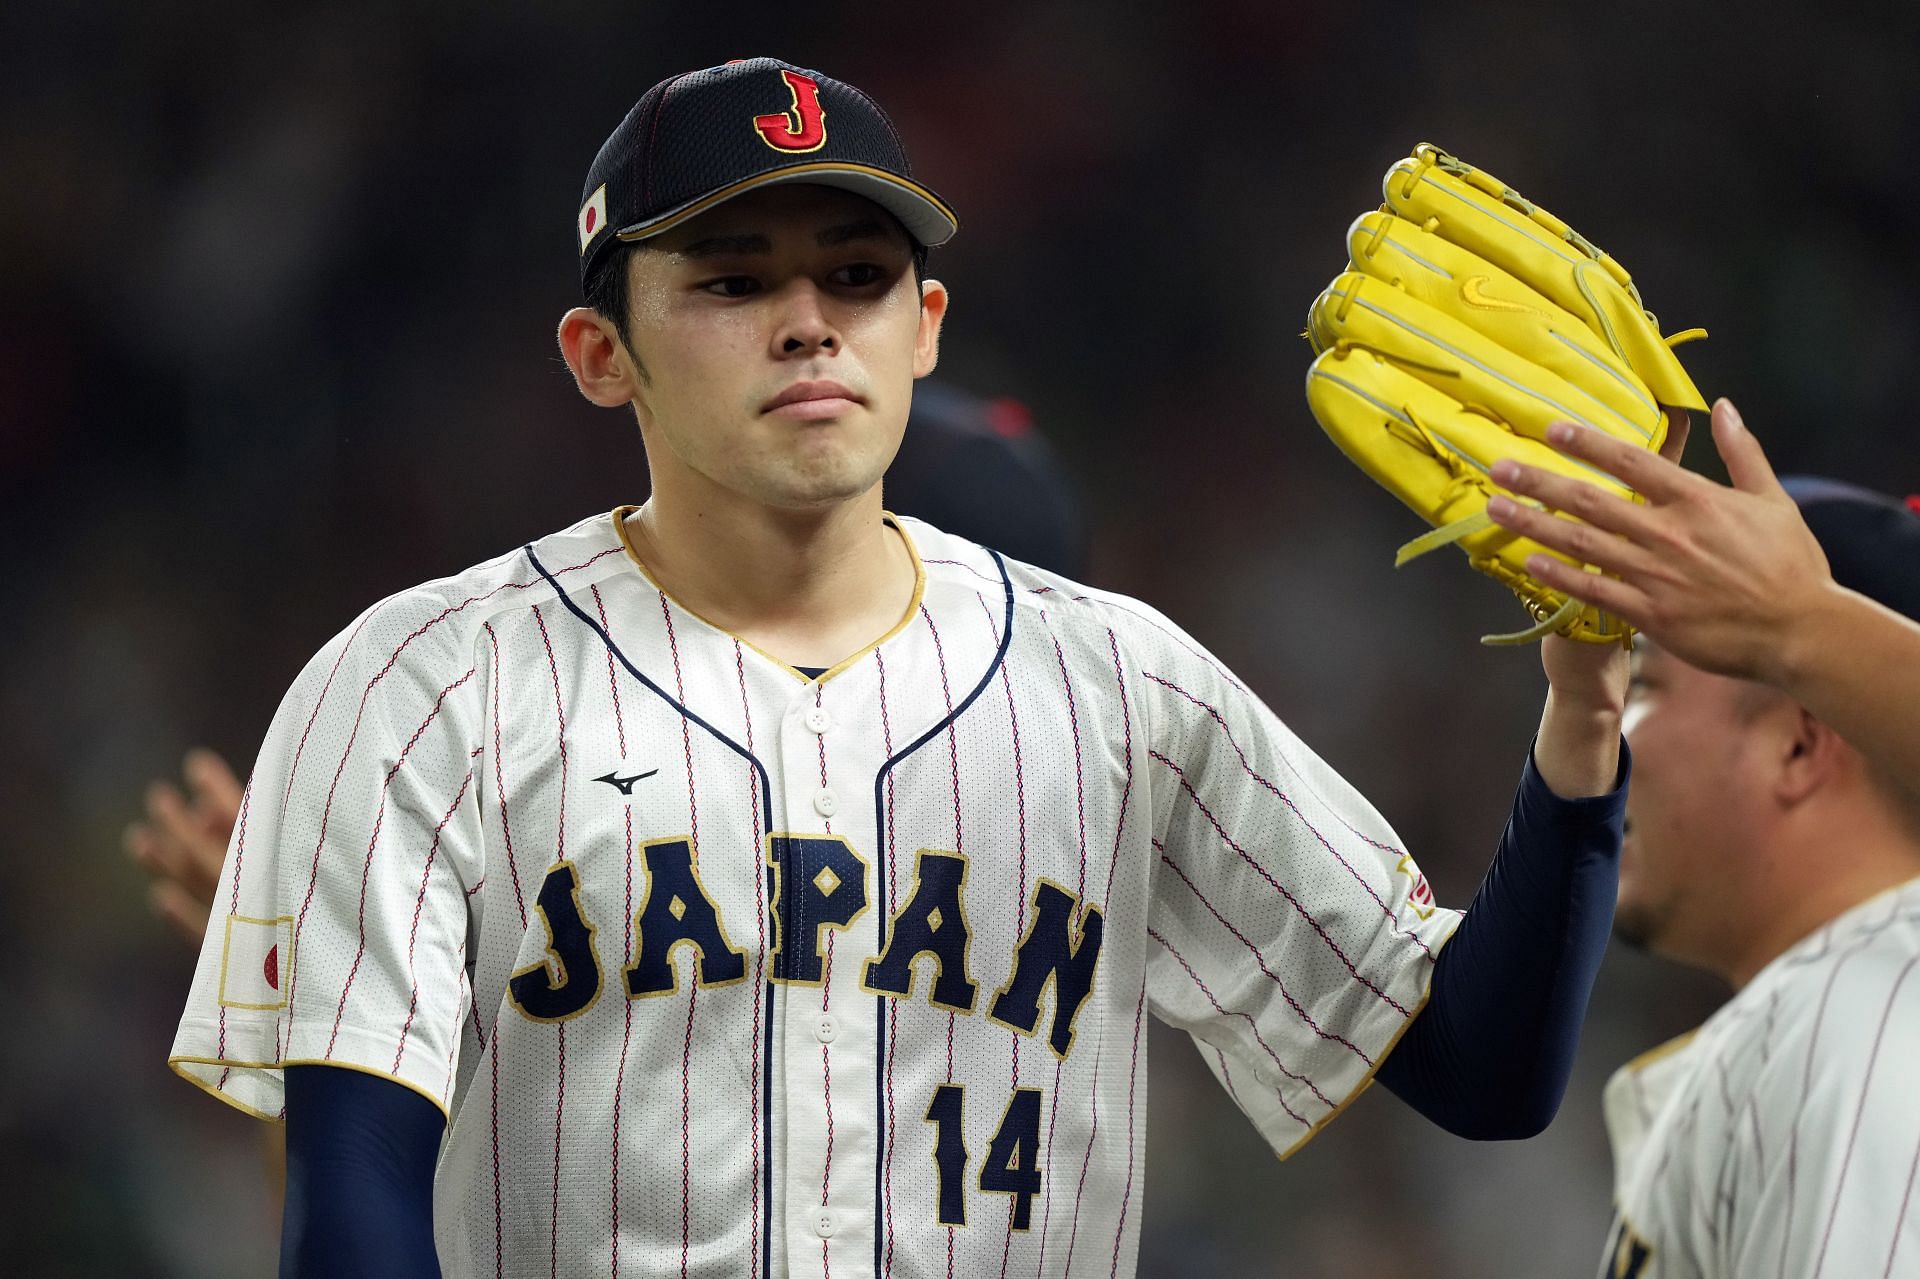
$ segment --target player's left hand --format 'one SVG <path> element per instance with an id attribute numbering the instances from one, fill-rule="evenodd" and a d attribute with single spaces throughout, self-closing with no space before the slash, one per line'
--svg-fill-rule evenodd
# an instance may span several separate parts
<path id="1" fill-rule="evenodd" d="M 241 803 L 242 785 L 225 761 L 217 753 L 203 748 L 188 752 L 183 768 L 188 794 L 169 782 L 155 781 L 146 793 L 146 821 L 129 824 L 123 840 L 131 858 L 154 876 L 148 893 L 154 911 L 196 947 L 203 938 L 229 841 Z"/>

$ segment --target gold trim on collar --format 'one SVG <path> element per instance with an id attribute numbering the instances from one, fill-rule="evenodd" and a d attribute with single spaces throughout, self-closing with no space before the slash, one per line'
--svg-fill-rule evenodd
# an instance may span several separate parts
<path id="1" fill-rule="evenodd" d="M 926 587 L 926 570 L 917 546 L 909 533 L 891 512 L 882 511 L 883 521 L 900 535 L 913 562 L 915 579 L 912 595 L 902 616 L 887 632 L 822 673 L 816 682 L 795 667 L 685 605 L 664 588 L 638 553 L 626 524 L 626 518 L 639 510 L 639 505 L 623 504 L 610 512 L 614 529 L 627 558 L 652 587 L 683 612 L 756 653 L 803 683 L 824 683 L 846 670 L 896 636 L 910 624 L 921 607 Z"/>

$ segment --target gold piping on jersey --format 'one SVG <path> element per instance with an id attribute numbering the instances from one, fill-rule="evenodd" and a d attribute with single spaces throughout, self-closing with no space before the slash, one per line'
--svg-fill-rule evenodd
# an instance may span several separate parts
<path id="1" fill-rule="evenodd" d="M 1639 1073 L 1657 1061 L 1677 1052 L 1688 1045 L 1698 1033 L 1698 1027 L 1675 1037 L 1640 1054 L 1623 1065 L 1620 1069 L 1627 1072 Z"/>
<path id="2" fill-rule="evenodd" d="M 891 512 L 882 511 L 883 522 L 900 536 L 912 561 L 915 576 L 913 592 L 902 617 L 885 633 L 826 670 L 814 681 L 795 667 L 685 605 L 664 588 L 638 553 L 626 524 L 626 519 L 640 509 L 638 505 L 624 504 L 611 511 L 613 525 L 627 558 L 656 590 L 682 611 L 712 629 L 727 636 L 792 675 L 802 683 L 816 682 L 823 684 L 851 667 L 903 631 L 913 620 L 922 605 L 926 584 L 925 567 L 914 540 Z"/>
<path id="3" fill-rule="evenodd" d="M 451 1126 L 451 1112 L 441 1098 L 417 1083 L 398 1075 L 343 1060 L 314 1058 L 273 1061 L 248 1061 L 181 1055 L 169 1057 L 168 1064 L 175 1074 L 224 1103 L 251 1116 L 273 1123 L 284 1124 L 284 1117 L 250 1106 L 205 1080 L 182 1068 L 188 1065 L 215 1066 L 235 1070 L 281 1071 L 284 1067 L 303 1066 L 325 1066 L 349 1070 L 394 1082 L 432 1102 Z"/>

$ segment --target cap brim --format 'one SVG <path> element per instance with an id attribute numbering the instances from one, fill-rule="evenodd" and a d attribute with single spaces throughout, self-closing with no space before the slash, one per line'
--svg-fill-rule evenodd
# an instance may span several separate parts
<path id="1" fill-rule="evenodd" d="M 950 207 L 934 192 L 907 179 L 881 169 L 844 162 L 826 161 L 790 166 L 750 177 L 705 195 L 651 219 L 616 230 L 614 238 L 628 243 L 656 236 L 727 201 L 755 189 L 787 183 L 803 183 L 841 188 L 872 200 L 893 214 L 917 243 L 928 246 L 942 244 L 957 232 L 957 221 Z"/>

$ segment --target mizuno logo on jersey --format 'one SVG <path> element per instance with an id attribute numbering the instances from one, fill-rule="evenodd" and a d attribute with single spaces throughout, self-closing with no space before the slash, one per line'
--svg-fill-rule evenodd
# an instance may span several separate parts
<path id="1" fill-rule="evenodd" d="M 623 796 L 632 796 L 632 786 L 639 781 L 655 775 L 660 771 L 656 768 L 645 772 L 625 777 L 618 776 L 616 770 L 595 778 L 593 780 L 604 782 L 618 790 Z"/>

